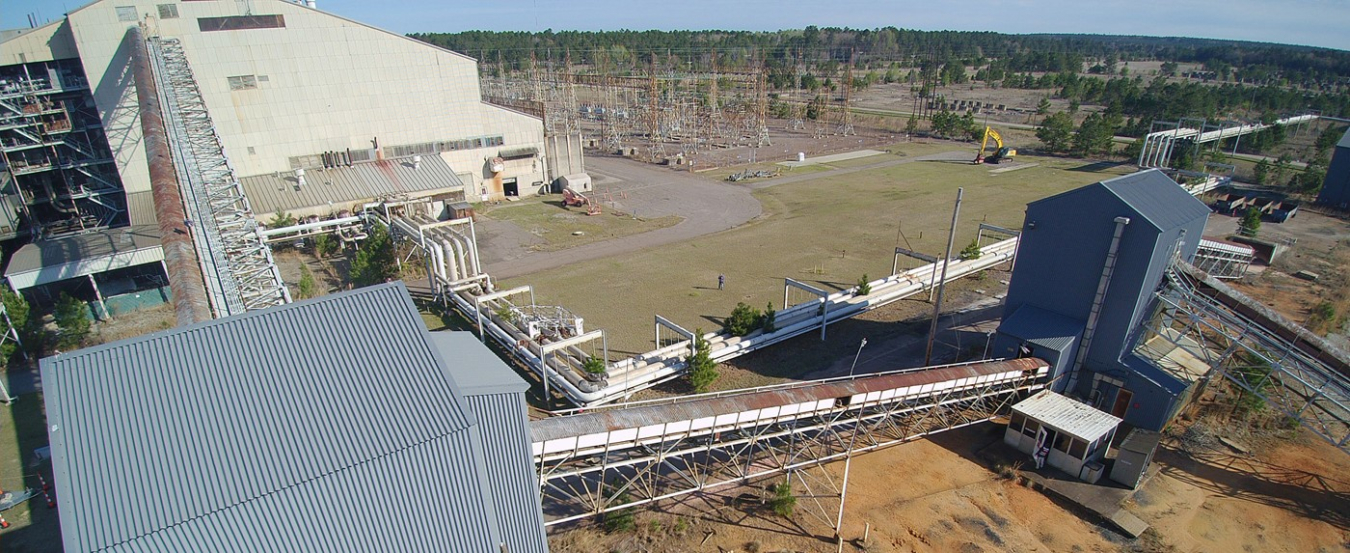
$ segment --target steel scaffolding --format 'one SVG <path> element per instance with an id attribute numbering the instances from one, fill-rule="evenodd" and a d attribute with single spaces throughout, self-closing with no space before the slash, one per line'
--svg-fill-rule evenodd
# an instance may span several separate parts
<path id="1" fill-rule="evenodd" d="M 1185 380 L 1202 383 L 1219 377 L 1229 380 L 1245 394 L 1250 394 L 1344 451 L 1350 452 L 1350 380 L 1343 353 L 1335 352 L 1319 338 L 1274 314 L 1182 261 L 1175 261 L 1156 296 L 1160 300 L 1157 311 L 1141 328 L 1136 352 L 1164 368 L 1203 363 L 1208 370 Z M 1165 349 L 1171 350 L 1164 356 L 1159 355 Z"/>
<path id="2" fill-rule="evenodd" d="M 195 245 L 202 263 L 207 287 L 215 316 L 221 317 L 287 303 L 291 300 L 272 257 L 271 250 L 257 232 L 258 224 L 225 153 L 180 42 L 172 38 L 151 38 L 149 42 L 154 71 L 165 116 L 165 124 Z"/>
<path id="3" fill-rule="evenodd" d="M 730 485 L 745 484 L 772 475 L 787 475 L 828 524 L 834 525 L 833 515 L 819 501 L 839 498 L 843 488 L 820 471 L 813 477 L 807 472 L 826 463 L 947 430 L 987 421 L 1007 412 L 1017 399 L 1044 386 L 1048 365 L 1037 359 L 1017 359 L 834 379 L 635 404 L 530 423 L 546 525 L 554 525 L 661 500 Z"/>

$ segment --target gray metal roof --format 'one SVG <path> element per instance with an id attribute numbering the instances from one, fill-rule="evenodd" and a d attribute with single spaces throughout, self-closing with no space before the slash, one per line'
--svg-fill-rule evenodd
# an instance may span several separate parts
<path id="1" fill-rule="evenodd" d="M 1098 184 L 1111 192 L 1160 229 L 1173 229 L 1208 216 L 1210 209 L 1160 170 L 1152 169 L 1103 181 Z"/>
<path id="2" fill-rule="evenodd" d="M 13 254 L 6 270 L 7 276 L 80 260 L 103 258 L 144 249 L 162 247 L 158 226 L 139 226 L 110 229 L 93 233 L 38 241 L 23 246 Z"/>
<path id="3" fill-rule="evenodd" d="M 4 275 L 15 289 L 22 289 L 122 268 L 161 262 L 164 257 L 159 228 L 155 226 L 133 226 L 104 230 L 93 233 L 39 241 L 24 245 L 13 254 Z"/>
<path id="4" fill-rule="evenodd" d="M 1013 314 L 1002 321 L 997 331 L 1055 351 L 1066 351 L 1081 334 L 1084 329 L 1084 323 L 1059 314 L 1027 304 L 1018 308 Z"/>
<path id="5" fill-rule="evenodd" d="M 477 336 L 470 332 L 442 331 L 429 333 L 431 343 L 446 361 L 446 368 L 459 387 L 460 391 L 467 396 L 506 393 L 522 393 L 529 389 L 529 384 L 518 375 L 479 340 Z"/>
<path id="6" fill-rule="evenodd" d="M 1044 390 L 1012 406 L 1014 411 L 1087 442 L 1092 442 L 1104 436 L 1117 427 L 1122 419 L 1067 397 L 1048 390 Z"/>
<path id="7" fill-rule="evenodd" d="M 1029 203 L 1033 205 L 1082 194 L 1090 194 L 1105 190 L 1119 199 L 1138 215 L 1160 230 L 1174 229 L 1200 218 L 1207 217 L 1211 210 L 1205 204 L 1193 196 L 1160 170 L 1150 169 L 1087 185 Z"/>
<path id="8" fill-rule="evenodd" d="M 420 164 L 415 168 L 411 157 L 359 163 L 346 167 L 305 170 L 305 185 L 300 187 L 296 176 L 289 172 L 272 173 L 245 177 L 240 180 L 254 212 L 264 219 L 278 210 L 284 211 L 332 206 L 336 209 L 350 208 L 349 204 L 404 194 L 428 194 L 441 190 L 461 188 L 463 184 L 450 166 L 439 154 L 422 155 Z"/>
<path id="9" fill-rule="evenodd" d="M 1350 148 L 1350 129 L 1346 129 L 1348 130 L 1343 134 L 1342 138 L 1338 141 L 1337 146 L 1339 148 Z"/>
<path id="10" fill-rule="evenodd" d="M 486 483 L 487 466 L 502 459 L 486 455 L 472 416 L 401 282 L 392 283 L 249 313 L 47 358 L 41 364 L 65 549 L 71 551 L 346 551 L 355 546 L 368 551 L 498 551 L 500 540 L 493 495 Z M 520 517 L 538 516 L 537 502 L 532 513 L 511 513 Z M 528 454 L 518 461 L 529 466 Z"/>
<path id="11" fill-rule="evenodd" d="M 129 215 L 130 225 L 135 226 L 155 226 L 158 224 L 153 197 L 153 193 L 149 191 L 126 193 L 127 211 Z"/>

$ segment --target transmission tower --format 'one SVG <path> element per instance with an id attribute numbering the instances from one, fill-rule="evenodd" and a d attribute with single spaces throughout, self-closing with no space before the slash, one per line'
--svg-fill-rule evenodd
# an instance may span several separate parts
<path id="1" fill-rule="evenodd" d="M 805 102 L 796 101 L 793 105 L 792 112 L 792 117 L 787 128 L 794 131 L 799 130 L 804 130 L 805 126 L 804 121 L 806 106 Z M 802 94 L 802 75 L 804 72 L 800 51 L 794 52 L 794 79 L 793 100 L 799 100 L 798 96 Z"/>
<path id="2" fill-rule="evenodd" d="M 850 49 L 850 56 L 848 65 L 846 66 L 845 77 L 843 85 L 844 91 L 843 102 L 841 107 L 840 122 L 838 129 L 838 134 L 845 136 L 855 135 L 856 133 L 853 126 L 851 112 L 851 91 L 853 87 L 853 68 L 856 56 L 856 51 Z"/>
<path id="3" fill-rule="evenodd" d="M 768 88 L 767 77 L 763 60 L 755 59 L 754 64 L 754 69 L 756 92 L 756 99 L 754 121 L 757 139 L 755 147 L 771 146 L 767 121 Z"/>
<path id="4" fill-rule="evenodd" d="M 716 139 L 721 136 L 722 112 L 719 103 L 719 79 L 718 52 L 714 49 L 711 54 L 711 67 L 705 134 L 710 148 Z"/>
<path id="5" fill-rule="evenodd" d="M 579 106 L 577 100 L 570 49 L 565 51 L 563 80 L 565 89 L 564 94 L 564 102 L 566 129 L 567 135 L 579 134 L 580 128 L 578 119 L 579 115 Z"/>
<path id="6" fill-rule="evenodd" d="M 648 81 L 648 107 L 646 117 L 647 135 L 651 143 L 651 162 L 658 163 L 664 158 L 665 151 L 661 129 L 659 106 L 660 87 L 657 78 L 657 58 L 654 52 L 651 57 Z"/>

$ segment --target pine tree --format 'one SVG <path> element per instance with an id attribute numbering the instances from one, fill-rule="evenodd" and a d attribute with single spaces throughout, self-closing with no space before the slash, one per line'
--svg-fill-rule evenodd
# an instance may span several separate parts
<path id="1" fill-rule="evenodd" d="M 375 224 L 371 228 L 366 239 L 358 249 L 351 263 L 350 270 L 350 279 L 355 287 L 363 287 L 387 282 L 397 276 L 396 254 L 394 250 L 394 245 L 387 229 L 381 225 Z"/>

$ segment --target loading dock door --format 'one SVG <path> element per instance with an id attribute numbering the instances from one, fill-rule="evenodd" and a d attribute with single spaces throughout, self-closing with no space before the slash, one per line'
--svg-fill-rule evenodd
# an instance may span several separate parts
<path id="1" fill-rule="evenodd" d="M 516 178 L 502 179 L 504 195 L 510 197 L 518 197 L 519 195 L 518 183 Z"/>

